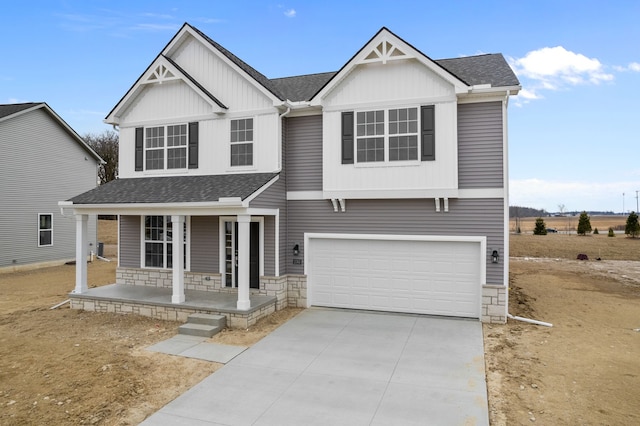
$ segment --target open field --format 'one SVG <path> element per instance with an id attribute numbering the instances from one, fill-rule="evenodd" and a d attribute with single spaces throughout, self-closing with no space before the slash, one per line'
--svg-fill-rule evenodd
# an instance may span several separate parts
<path id="1" fill-rule="evenodd" d="M 605 216 L 590 216 L 590 222 L 593 230 L 597 228 L 600 234 L 606 234 L 610 226 L 611 228 L 623 230 L 628 216 L 603 215 Z M 543 217 L 547 228 L 554 228 L 560 232 L 575 232 L 579 221 L 579 214 L 578 216 L 562 217 Z M 532 233 L 535 226 L 536 217 L 518 218 L 522 233 Z M 509 228 L 513 234 L 517 231 L 516 218 L 511 218 Z"/>
<path id="2" fill-rule="evenodd" d="M 640 328 L 640 242 L 620 235 L 610 239 L 606 235 L 581 237 L 568 235 L 511 235 L 512 256 L 510 280 L 510 314 L 554 323 L 551 328 L 511 320 L 505 325 L 483 325 L 491 425 L 541 424 L 546 425 L 619 425 L 640 424 L 640 332 L 633 331 Z M 74 284 L 74 266 L 65 266 L 0 275 L 0 425 L 78 424 L 105 425 L 134 425 L 218 368 L 220 364 L 148 352 L 143 348 L 176 334 L 178 324 L 140 317 L 73 311 L 66 306 L 53 310 L 48 309 L 66 298 Z M 226 330 L 213 339 L 228 344 L 250 345 L 300 311 L 285 310 L 260 322 L 249 330 Z M 115 263 L 92 262 L 88 268 L 90 287 L 114 282 Z M 115 256 L 115 222 L 100 223 L 100 241 L 105 242 L 107 257 Z M 594 259 L 596 251 L 603 261 L 573 261 L 579 251 Z"/>

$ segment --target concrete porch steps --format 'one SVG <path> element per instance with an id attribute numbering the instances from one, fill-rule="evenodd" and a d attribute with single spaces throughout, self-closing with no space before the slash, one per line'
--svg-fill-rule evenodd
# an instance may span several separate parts
<path id="1" fill-rule="evenodd" d="M 212 337 L 226 327 L 226 317 L 223 315 L 216 315 L 200 313 L 196 313 L 188 316 L 187 322 L 178 328 L 178 334 L 205 337 Z"/>

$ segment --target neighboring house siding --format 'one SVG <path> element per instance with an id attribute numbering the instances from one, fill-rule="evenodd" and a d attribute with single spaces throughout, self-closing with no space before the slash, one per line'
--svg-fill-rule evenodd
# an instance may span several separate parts
<path id="1" fill-rule="evenodd" d="M 287 191 L 322 191 L 322 115 L 301 117 L 287 118 L 286 145 L 286 151 Z"/>
<path id="2" fill-rule="evenodd" d="M 500 199 L 449 199 L 449 212 L 435 212 L 434 199 L 414 199 L 410 200 L 346 200 L 346 212 L 334 212 L 330 200 L 310 201 L 288 201 L 289 226 L 288 239 L 286 254 L 288 258 L 286 274 L 304 274 L 303 265 L 293 265 L 293 256 L 288 249 L 298 243 L 301 251 L 299 258 L 303 258 L 304 233 L 336 233 L 422 235 L 487 236 L 487 284 L 503 284 L 504 248 L 504 201 Z M 489 255 L 494 248 L 502 255 L 499 264 L 490 264 Z"/>
<path id="3" fill-rule="evenodd" d="M 503 176 L 503 135 L 502 102 L 488 102 L 484 103 L 463 104 L 458 106 L 458 154 L 459 188 L 463 189 L 478 188 L 500 188 L 504 187 Z"/>
<path id="4" fill-rule="evenodd" d="M 190 235 L 191 239 L 190 256 L 190 270 L 194 272 L 200 272 L 219 273 L 219 222 L 218 217 L 206 216 L 191 216 L 191 230 Z"/>
<path id="5" fill-rule="evenodd" d="M 0 268 L 4 267 L 34 263 L 74 259 L 76 252 L 75 243 L 76 221 L 74 216 L 62 216 L 58 203 L 97 186 L 97 161 L 71 137 L 44 109 L 40 108 L 0 122 L 0 209 Z M 53 215 L 53 246 L 38 247 L 38 213 Z M 88 231 L 89 250 L 96 251 L 97 234 L 96 217 L 90 216 Z"/>
<path id="6" fill-rule="evenodd" d="M 120 229 L 119 244 L 120 242 L 119 253 L 120 258 L 119 262 L 119 266 L 124 267 L 137 268 L 141 268 L 141 216 L 124 216 L 124 215 L 119 218 Z"/>

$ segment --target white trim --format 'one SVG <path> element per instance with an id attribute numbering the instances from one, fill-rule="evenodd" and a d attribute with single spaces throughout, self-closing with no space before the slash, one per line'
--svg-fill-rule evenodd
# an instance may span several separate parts
<path id="1" fill-rule="evenodd" d="M 503 286 L 508 287 L 510 266 L 509 259 L 510 248 L 509 227 L 509 189 L 508 134 L 508 102 L 510 94 L 508 91 L 502 103 L 503 118 L 502 116 L 503 128 L 503 171 L 504 193 L 504 219 L 503 242 L 503 252 L 501 257 L 503 262 Z M 506 291 L 505 309 L 508 310 L 509 302 L 509 292 Z"/>
<path id="2" fill-rule="evenodd" d="M 478 92 L 474 92 L 467 94 L 460 94 L 458 100 L 458 104 L 479 103 L 501 101 L 503 100 L 505 96 L 515 96 L 522 87 L 516 86 L 510 86 L 508 87 L 499 87 L 493 88 L 489 91 Z"/>
<path id="3" fill-rule="evenodd" d="M 319 190 L 320 191 L 288 191 L 286 194 L 286 200 L 321 200 L 325 199 L 323 196 L 323 191 Z"/>
<path id="4" fill-rule="evenodd" d="M 304 233 L 304 273 L 307 277 L 307 307 L 312 307 L 312 277 L 309 275 L 310 271 L 310 240 L 317 239 L 363 240 L 396 241 L 413 241 L 436 242 L 460 242 L 479 243 L 479 261 L 480 271 L 479 284 L 478 311 L 480 315 L 478 319 L 482 317 L 482 289 L 486 284 L 487 244 L 487 236 L 446 236 L 424 235 L 405 235 L 383 234 L 350 234 L 328 233 Z"/>
<path id="5" fill-rule="evenodd" d="M 462 189 L 458 190 L 458 198 L 501 198 L 505 197 L 505 188 L 478 188 L 476 189 Z"/>
<path id="6" fill-rule="evenodd" d="M 277 175 L 269 181 L 256 191 L 244 200 L 243 203 L 244 206 L 248 207 L 251 202 L 252 201 L 277 181 L 279 180 L 279 175 Z"/>
<path id="7" fill-rule="evenodd" d="M 280 274 L 280 222 L 279 224 L 280 216 L 280 209 L 277 209 L 276 215 L 274 216 L 275 224 L 274 229 L 275 227 L 274 244 L 274 275 L 279 278 Z"/>
<path id="8" fill-rule="evenodd" d="M 425 198 L 458 198 L 458 189 L 453 188 L 447 189 L 427 189 L 407 189 L 397 188 L 395 189 L 382 189 L 354 190 L 327 190 L 323 191 L 323 199 L 376 199 L 402 199 Z"/>
<path id="9" fill-rule="evenodd" d="M 229 222 L 236 223 L 239 215 L 251 217 L 250 222 L 257 222 L 260 224 L 259 229 L 259 276 L 264 276 L 264 227 L 264 216 L 255 216 L 247 211 L 246 211 L 237 215 L 227 216 L 218 216 L 219 224 L 218 223 L 219 232 L 218 236 L 219 244 L 219 269 L 221 276 L 221 283 L 222 287 L 226 287 L 226 272 L 225 263 L 226 259 L 225 254 L 225 232 L 224 223 Z M 233 277 L 236 279 L 232 279 L 232 288 L 237 288 L 237 277 Z M 278 254 L 276 251 L 276 269 L 279 269 L 277 265 L 278 259 Z M 233 240 L 231 244 L 235 244 Z"/>
<path id="10" fill-rule="evenodd" d="M 51 213 L 38 213 L 37 226 L 37 247 L 50 247 L 54 246 L 54 215 Z M 40 244 L 40 231 L 51 231 L 51 240 L 50 244 Z M 50 216 L 51 222 L 51 228 L 40 229 L 40 224 L 41 216 Z"/>

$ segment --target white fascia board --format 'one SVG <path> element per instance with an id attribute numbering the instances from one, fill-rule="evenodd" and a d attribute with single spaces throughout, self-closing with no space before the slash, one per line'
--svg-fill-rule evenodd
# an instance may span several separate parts
<path id="1" fill-rule="evenodd" d="M 287 200 L 324 200 L 323 191 L 287 191 L 286 196 Z"/>
<path id="2" fill-rule="evenodd" d="M 458 101 L 460 104 L 465 103 L 472 103 L 502 100 L 506 96 L 516 96 L 521 88 L 520 86 L 511 86 L 509 87 L 494 87 L 487 89 L 475 90 L 458 94 Z"/>
<path id="3" fill-rule="evenodd" d="M 255 192 L 245 199 L 243 203 L 242 203 L 244 207 L 249 207 L 250 202 L 254 200 L 255 198 L 261 194 L 278 180 L 279 180 L 279 175 L 277 175 L 274 177 L 264 185 Z"/>
<path id="4" fill-rule="evenodd" d="M 425 198 L 458 198 L 459 190 L 454 188 L 436 188 L 432 189 L 408 189 L 356 190 L 325 190 L 321 192 L 324 199 L 402 199 Z"/>
<path id="5" fill-rule="evenodd" d="M 476 189 L 459 189 L 458 191 L 459 195 L 458 198 L 476 199 L 501 198 L 505 198 L 507 193 L 506 188 L 480 188 Z"/>
<path id="6" fill-rule="evenodd" d="M 229 210 L 242 213 L 247 210 L 239 199 L 226 201 L 210 202 L 178 203 L 143 203 L 121 204 L 66 204 L 64 208 L 72 208 L 75 214 L 131 214 L 135 215 L 150 214 L 173 214 L 180 215 L 203 214 L 213 214 L 218 215 Z"/>

